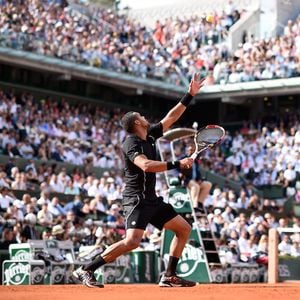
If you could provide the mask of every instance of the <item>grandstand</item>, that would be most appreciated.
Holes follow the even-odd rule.
[[[174,85],[182,85],[187,83],[195,71],[202,72],[203,76],[210,75],[210,84],[219,83],[232,83],[277,78],[294,77],[298,75],[298,46],[296,37],[299,30],[298,19],[294,23],[286,18],[276,16],[284,24],[291,22],[285,29],[282,38],[278,40],[269,39],[263,41],[262,36],[263,29],[259,28],[262,13],[258,10],[257,0],[247,4],[248,14],[239,9],[244,5],[243,1],[234,2],[230,1],[225,5],[221,5],[221,1],[215,1],[208,4],[204,1],[189,2],[188,11],[199,13],[190,17],[188,12],[184,16],[178,17],[182,7],[182,3],[164,8],[158,8],[162,16],[154,9],[153,15],[160,19],[153,29],[123,14],[102,9],[70,4],[63,2],[46,2],[38,1],[29,6],[22,5],[12,6],[9,2],[2,4],[3,17],[1,21],[1,37],[0,46],[28,51],[65,60],[89,65],[95,67],[122,73],[127,73],[137,77],[148,78],[165,81]],[[37,26],[30,26],[37,12],[42,17]],[[213,13],[214,19],[212,23],[205,21],[205,14]],[[278,43],[287,50],[283,53],[278,53],[275,48]],[[288,8],[290,12],[300,8],[294,5]],[[44,18],[46,11],[51,11],[51,18]],[[137,14],[144,18],[142,12],[138,10]],[[12,13],[16,16],[14,20],[9,17]],[[23,12],[30,17],[25,19]],[[275,11],[281,11],[278,5]],[[151,15],[147,9],[147,14],[151,19]],[[169,19],[167,12],[172,15]],[[276,28],[272,28],[273,35]],[[266,37],[270,35],[264,31]],[[290,48],[295,49],[289,53]],[[266,48],[271,50],[266,52]]]
[[[204,204],[207,215],[198,220],[210,233],[222,264],[257,264],[265,271],[268,251],[266,238],[270,229],[293,227],[297,231],[300,225],[300,122],[300,7],[298,1],[286,1],[283,11],[282,1],[276,1],[276,23],[263,27],[264,18],[275,12],[266,6],[266,1],[184,1],[177,1],[170,5],[114,11],[76,1],[49,1],[36,0],[27,5],[22,1],[0,1],[0,250],[4,250],[5,258],[10,244],[26,243],[30,240],[45,239],[71,240],[77,253],[82,246],[98,245],[101,249],[124,236],[124,221],[121,214],[124,163],[120,146],[126,134],[118,122],[124,112],[132,109],[151,115],[152,121],[160,119],[178,100],[194,72],[199,70],[208,83],[178,124],[179,127],[191,127],[195,121],[201,126],[210,123],[222,125],[227,131],[224,142],[213,150],[205,152],[200,158],[202,175],[214,185]],[[282,237],[279,248],[286,247],[282,254],[295,258],[300,257],[299,234]],[[159,248],[161,233],[149,228],[141,246],[146,251]],[[158,176],[157,192],[167,200],[170,185]],[[175,149],[180,154],[185,153],[187,144],[185,140]],[[212,13],[215,21],[209,25],[205,20],[205,16]],[[264,275],[260,274],[260,281],[265,281]],[[299,274],[293,275],[298,281]]]

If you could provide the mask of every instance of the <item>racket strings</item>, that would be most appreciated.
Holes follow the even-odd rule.
[[[201,142],[197,142],[198,148],[201,148],[199,149],[204,148],[210,145],[211,143],[212,142],[199,141]]]
[[[222,136],[223,134],[220,130],[216,129],[208,129],[200,132],[198,134],[196,138],[196,141],[198,145],[202,144],[206,146],[210,144],[216,143]]]

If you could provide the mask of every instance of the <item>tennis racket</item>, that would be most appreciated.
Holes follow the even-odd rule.
[[[222,141],[225,135],[225,131],[223,127],[216,125],[208,125],[204,127],[203,127],[195,134],[194,139],[195,147],[196,147],[194,152],[191,156],[191,157],[194,161],[201,152],[218,144]]]

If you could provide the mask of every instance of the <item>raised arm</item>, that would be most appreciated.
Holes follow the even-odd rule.
[[[188,105],[204,84],[205,79],[204,77],[201,81],[198,73],[196,73],[191,81],[189,86],[188,93],[183,96],[183,97],[178,104],[173,107],[161,121],[161,122],[163,126],[163,132],[164,132],[168,129],[179,119],[186,109]]]

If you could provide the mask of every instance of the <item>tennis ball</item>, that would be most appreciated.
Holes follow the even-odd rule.
[[[210,14],[209,13],[206,17],[206,21],[209,23],[212,23],[214,20],[214,16]]]

